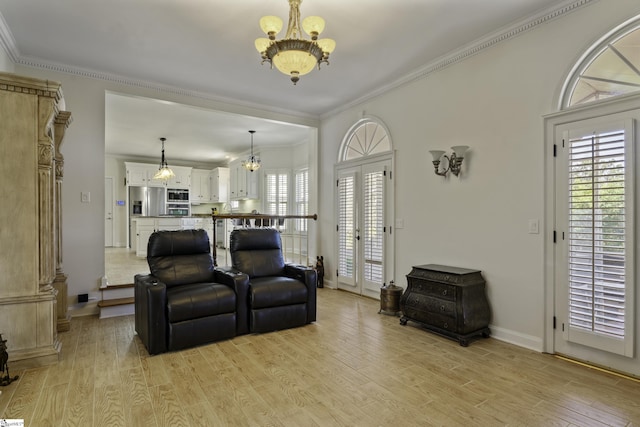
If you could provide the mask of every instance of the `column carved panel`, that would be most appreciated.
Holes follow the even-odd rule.
[[[64,158],[60,150],[60,148],[63,142],[65,133],[72,120],[70,112],[62,111],[55,117],[54,128],[54,133],[55,153],[54,157],[55,173],[54,221],[55,233],[56,272],[53,286],[57,292],[57,331],[61,332],[70,330],[70,325],[71,317],[68,313],[68,291],[67,277],[63,270],[62,231],[62,187],[64,172]]]
[[[0,109],[2,116],[0,123],[0,168],[4,173],[4,179],[0,181],[0,195],[4,208],[0,210],[0,258],[3,264],[0,276],[0,332],[7,341],[8,353],[14,369],[57,363],[61,346],[58,336],[58,284],[54,284],[62,265],[59,257],[60,189],[57,181],[58,169],[56,158],[57,133],[64,135],[65,124],[71,120],[68,114],[59,119],[64,102],[60,83],[0,72]],[[62,129],[56,130],[59,123]]]

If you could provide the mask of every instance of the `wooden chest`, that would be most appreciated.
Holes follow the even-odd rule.
[[[400,320],[401,325],[405,325],[409,320],[417,322],[429,330],[450,338],[458,340],[461,346],[467,346],[470,340],[475,337],[488,337],[490,333],[488,326],[490,319],[490,310],[485,291],[485,282],[479,270],[475,270],[431,264],[415,266],[407,276],[408,287],[400,299],[400,308],[403,314]]]

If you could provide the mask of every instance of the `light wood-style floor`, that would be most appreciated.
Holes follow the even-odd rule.
[[[27,426],[297,426],[502,426],[627,426],[640,424],[640,383],[490,339],[475,341],[466,348],[414,326],[399,326],[398,318],[377,314],[379,302],[327,288],[318,290],[318,322],[304,327],[261,335],[248,335],[180,352],[149,356],[134,332],[133,316],[100,320],[95,317],[73,318],[70,332],[61,333],[62,348],[61,361],[57,365],[21,371],[19,381],[1,389],[0,418],[24,419]]]

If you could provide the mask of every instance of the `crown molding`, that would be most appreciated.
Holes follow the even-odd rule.
[[[20,55],[16,45],[15,40],[1,12],[0,13],[0,45],[5,51],[11,60],[12,62],[16,63]]]
[[[399,87],[418,80],[477,54],[484,50],[504,41],[511,39],[550,21],[558,18],[585,6],[598,1],[599,0],[565,0],[558,6],[554,6],[487,35],[461,48],[442,56],[411,73],[404,76],[344,105],[321,115],[322,120],[326,119]]]
[[[256,103],[246,102],[202,92],[185,89],[98,71],[80,68],[34,58],[21,56],[9,28],[0,11],[0,46],[4,48],[11,60],[18,65],[106,81],[119,84],[153,90],[164,93],[190,97],[242,107],[297,117],[308,120],[323,120],[383,94],[391,90],[427,76],[472,56],[503,41],[511,39],[521,34],[592,3],[599,0],[564,0],[560,5],[547,9],[490,34],[431,62],[409,74],[383,86],[336,109],[329,111],[318,116]]]
[[[191,97],[216,102],[223,103],[235,106],[259,110],[296,117],[307,120],[318,121],[318,116],[290,110],[229,98],[199,91],[185,89],[169,85],[165,85],[150,81],[135,79],[115,74],[107,73],[94,70],[71,66],[63,64],[30,57],[19,57],[15,63],[22,66],[41,69],[88,78],[96,79],[118,84],[152,90],[168,94]]]

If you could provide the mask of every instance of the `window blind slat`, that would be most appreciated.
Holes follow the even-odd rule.
[[[568,190],[569,214],[568,240],[569,244],[569,319],[570,326],[618,338],[624,338],[626,261],[625,254],[625,232],[627,219],[625,215],[626,198],[625,187],[625,132],[615,132],[610,134],[592,135],[570,139],[569,146]]]
[[[355,181],[353,176],[349,176],[339,179],[338,184],[338,275],[344,277],[353,278],[354,276],[354,215],[354,201]]]

